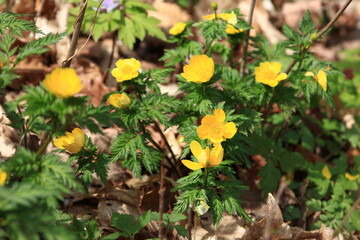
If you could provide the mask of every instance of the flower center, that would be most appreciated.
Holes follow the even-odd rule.
[[[123,65],[122,72],[124,74],[131,74],[133,71],[133,69],[131,65],[125,65],[124,67]]]
[[[210,131],[210,135],[216,138],[220,138],[223,137],[225,131],[224,124],[222,123],[216,123],[212,124]]]

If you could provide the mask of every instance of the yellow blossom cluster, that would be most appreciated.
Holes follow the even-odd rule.
[[[81,81],[79,77],[76,73],[74,69],[70,68],[55,68],[51,73],[46,75],[44,81],[43,79],[43,84],[47,90],[56,96],[60,98],[67,98],[73,96],[79,92],[82,88],[83,87]]]
[[[332,175],[328,166],[326,165],[322,168],[321,172],[322,176],[329,180],[331,179]],[[348,181],[353,181],[357,180],[360,176],[360,174],[354,175],[348,174],[350,173],[345,173],[344,175],[346,179],[350,180]]]
[[[271,62],[265,61],[267,62],[261,62],[259,66],[254,68],[255,78],[256,81],[270,86],[273,87],[277,86],[279,82],[286,79],[288,74],[284,73],[280,73],[282,67],[281,63],[277,62]]]
[[[323,89],[325,92],[327,89],[327,80],[326,73],[324,71],[320,70],[320,72],[319,70],[316,76],[313,72],[309,71],[305,73],[305,76],[313,77],[319,84]]]
[[[232,138],[237,131],[237,129],[234,122],[226,122],[225,119],[226,118],[224,110],[220,108],[214,111],[214,115],[207,115],[202,119],[201,124],[197,129],[197,133],[200,139],[207,139],[215,146],[211,149],[207,146],[204,150],[201,146],[200,143],[196,141],[192,141],[190,145],[190,149],[193,155],[194,155],[198,162],[194,162],[186,159],[182,160],[182,162],[188,169],[195,170],[203,168],[214,167],[218,165],[222,162],[224,151],[223,147],[221,146],[221,142],[225,141],[228,138]]]
[[[85,135],[83,131],[79,128],[75,128],[72,132],[66,132],[65,135],[58,138],[53,141],[54,145],[60,149],[64,149],[73,154],[77,153],[83,149],[85,142]]]
[[[126,108],[130,105],[131,101],[127,94],[123,93],[119,94],[120,93],[118,93],[110,95],[108,99],[109,103],[115,107],[122,109],[124,109]]]
[[[121,59],[119,60],[115,63],[116,67],[111,72],[112,76],[115,77],[118,82],[121,82],[133,79],[134,78],[138,77],[139,73],[139,68],[140,70],[141,65],[139,61],[133,58],[129,58],[131,59]]]
[[[215,65],[213,59],[204,54],[202,55],[195,55],[190,59],[189,64],[184,66],[183,71],[183,73],[181,73],[182,78],[183,77],[189,82],[201,83],[208,82],[214,74],[214,69]]]
[[[237,17],[235,13],[233,12],[229,13],[220,13],[215,15],[215,13],[209,15],[203,16],[203,19],[206,20],[214,20],[216,17],[221,19],[227,22],[226,30],[226,33],[231,34],[235,34],[245,31],[242,29],[238,29],[234,26],[237,24]]]
[[[178,35],[184,32],[185,28],[186,28],[186,24],[182,22],[178,22],[180,23],[176,23],[169,31],[169,34],[174,35]]]

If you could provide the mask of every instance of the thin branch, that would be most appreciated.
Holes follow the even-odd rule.
[[[169,151],[172,157],[172,159],[175,165],[177,160],[175,155],[168,141],[167,140],[167,139],[159,125],[158,122],[154,121],[155,126],[159,132]]]
[[[94,28],[96,24],[97,15],[102,3],[103,3],[104,0],[101,0],[101,1],[98,6],[95,13],[95,17],[93,18],[92,27],[88,36],[85,42],[78,51],[76,51],[77,41],[80,33],[81,27],[81,23],[82,23],[86,8],[87,2],[89,0],[83,0],[84,2],[83,8],[80,10],[79,14],[75,20],[76,24],[74,34],[78,26],[78,24],[77,23],[80,22],[79,26],[80,25],[76,40],[76,42],[74,38],[74,44],[72,38],[71,43],[68,55],[66,60],[63,63],[63,67],[69,67],[71,63],[72,58],[74,58],[78,53],[82,51],[90,39],[92,35]],[[73,48],[71,56],[70,54],[69,54],[71,48]],[[80,20],[81,17],[81,22]]]
[[[109,57],[109,61],[107,67],[107,68],[104,73],[103,75],[102,82],[105,84],[107,78],[109,73],[109,69],[111,68],[113,60],[115,49],[117,37],[117,31],[114,31],[112,34],[112,45],[111,52]]]
[[[316,40],[321,39],[323,36],[334,24],[352,1],[353,0],[347,0],[345,3],[339,10],[336,14],[330,21],[327,25],[318,32],[318,36],[317,39],[313,41],[313,45],[316,41]],[[295,65],[297,61],[298,60],[294,59],[287,69],[286,71],[287,75]],[[311,45],[307,47],[310,48],[311,46]]]
[[[246,65],[247,55],[248,46],[249,42],[250,30],[249,28],[246,33],[245,42],[243,49],[243,55],[241,64],[240,73],[241,77],[243,78],[245,74]],[[248,22],[251,27],[253,16],[253,14],[255,6],[256,0],[252,0],[249,14],[248,21]]]
[[[352,1],[353,0],[347,0],[345,3],[339,10],[333,18],[324,28],[320,30],[318,34],[318,38],[321,38],[334,24]]]
[[[73,35],[71,41],[69,50],[67,55],[67,59],[63,62],[63,67],[66,68],[70,67],[72,59],[75,53],[79,37],[81,29],[82,24],[84,17],[87,4],[87,0],[82,0],[82,5],[80,9],[79,13],[75,21],[75,25]]]

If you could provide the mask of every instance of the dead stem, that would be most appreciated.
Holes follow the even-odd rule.
[[[71,40],[70,47],[68,51],[67,58],[63,63],[63,67],[66,68],[70,67],[72,60],[76,50],[79,37],[83,20],[84,17],[87,4],[87,0],[82,0],[82,4],[78,15],[75,21],[75,25],[73,35]]]
[[[250,30],[249,28],[246,32],[245,42],[244,44],[243,51],[243,55],[241,63],[240,72],[241,77],[243,78],[245,74],[246,65],[247,55],[248,46],[249,42]],[[253,14],[255,6],[256,0],[252,0],[248,19],[248,23],[251,27],[253,16]]]
[[[117,31],[114,31],[112,34],[112,47],[107,68],[104,73],[103,76],[102,81],[105,85],[109,72],[110,67],[111,68],[114,56],[115,49],[117,37]]]
[[[176,164],[176,157],[168,141],[167,140],[167,139],[159,125],[157,121],[154,121],[155,126],[160,134],[168,149],[170,153],[174,164]]]

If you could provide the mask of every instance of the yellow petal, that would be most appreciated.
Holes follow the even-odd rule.
[[[216,120],[216,122],[218,122],[223,123],[225,120],[225,111],[224,113],[223,109],[219,108],[220,109],[216,109],[214,112],[214,116]]]
[[[325,92],[327,89],[327,79],[326,75],[324,71],[320,70],[317,75],[316,79],[320,85],[323,89]]]
[[[310,71],[308,71],[303,75],[307,76],[312,77],[314,76],[314,73]]]
[[[280,73],[276,78],[275,80],[278,81],[285,80],[287,78],[287,74],[285,73]]]
[[[210,136],[208,139],[213,143],[220,143],[224,141],[224,139],[221,135],[221,137]]]
[[[282,64],[279,62],[271,62],[270,65],[270,69],[274,72],[279,73],[282,67]]]
[[[198,159],[198,163],[204,167],[206,167],[208,164],[209,152],[210,152],[208,147],[207,147],[203,150],[202,151],[197,159]]]
[[[67,136],[63,136],[55,139],[54,140],[53,142],[55,146],[61,149],[64,149],[63,144],[64,146],[64,140],[66,137]]]
[[[197,170],[202,168],[204,167],[200,164],[189,160],[181,160],[182,163],[188,168],[192,170]]]
[[[215,146],[212,150],[210,154],[209,160],[210,162],[210,166],[213,167],[218,165],[222,162],[223,158],[224,150],[221,145],[222,144],[215,144]]]
[[[196,130],[198,135],[200,139],[206,139],[208,138],[209,130],[209,126],[207,125],[200,125]]]
[[[190,149],[192,153],[195,157],[195,158],[199,159],[201,152],[202,154],[203,149],[200,144],[199,142],[193,140],[190,144]]]
[[[5,184],[7,177],[7,173],[0,168],[0,186],[3,186]]]
[[[74,141],[77,145],[81,146],[81,148],[84,146],[86,138],[85,140],[85,133],[79,128],[75,128],[72,132],[74,136]]]
[[[353,181],[354,181],[358,179],[360,175],[359,174],[355,175],[352,175],[348,173],[345,173],[345,176],[348,180]]]
[[[55,68],[50,74],[46,74],[45,78],[43,81],[43,83],[46,89],[50,92],[56,96],[60,98],[67,98],[73,96],[79,92],[82,88],[82,84],[80,79],[73,68]]]
[[[213,13],[213,14],[208,15],[201,17],[205,20],[211,20],[215,19],[215,14]]]
[[[201,121],[201,125],[211,125],[216,123],[217,121],[215,116],[211,115],[206,115]]]
[[[169,34],[173,35],[177,35],[182,33],[185,29],[186,28],[186,24],[182,22],[178,22],[180,23],[176,23],[169,31]]]
[[[129,58],[131,59],[121,59],[119,60],[115,63],[116,67],[111,72],[111,73],[116,79],[119,82],[130,80],[137,77],[139,75],[138,70],[140,69],[141,65],[139,61],[133,58]]]
[[[124,93],[118,94],[120,93],[116,93],[109,96],[108,100],[110,104],[118,108],[124,109],[128,107],[130,105],[131,101],[131,99],[127,96],[128,95]]]
[[[231,138],[236,134],[237,130],[237,128],[234,122],[229,122],[225,124],[225,130],[226,128],[224,136],[226,138]]]
[[[206,82],[210,80],[214,73],[214,67],[215,65],[213,60],[209,57],[203,54],[204,55],[194,55],[190,60],[188,65],[184,66],[183,70],[185,71],[179,75],[183,76],[187,81],[192,82],[201,83]]]
[[[321,172],[323,176],[327,179],[331,179],[332,175],[327,165],[325,165],[322,170]]]

